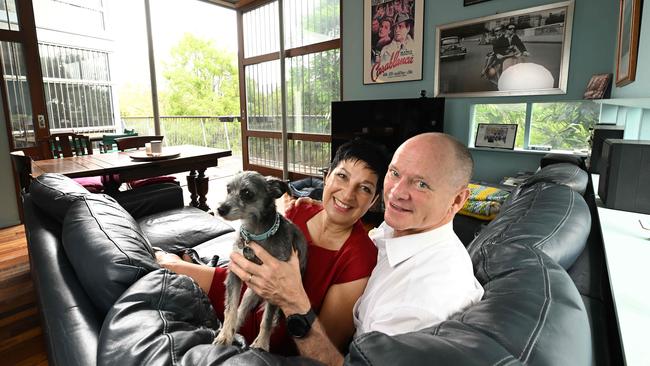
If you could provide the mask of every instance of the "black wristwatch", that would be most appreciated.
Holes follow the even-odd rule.
[[[286,318],[287,330],[290,335],[296,338],[303,338],[308,334],[311,329],[311,327],[317,316],[311,308],[306,314],[294,314],[290,315]]]

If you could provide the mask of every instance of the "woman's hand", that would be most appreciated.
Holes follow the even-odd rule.
[[[159,265],[168,269],[173,270],[174,265],[175,267],[179,262],[184,262],[182,258],[175,254],[162,251],[155,251],[155,258]]]
[[[312,307],[303,286],[299,266],[299,262],[296,252],[292,252],[290,259],[286,262],[276,259],[257,243],[251,242],[250,247],[264,264],[258,265],[248,260],[242,255],[235,252],[231,253],[229,269],[243,281],[257,294],[269,302],[280,307],[287,316],[298,313],[302,314],[307,312]]]
[[[192,278],[202,288],[205,293],[209,293],[211,286],[213,277],[215,272],[215,268],[196,264],[187,261],[175,254],[160,250],[155,252],[156,261],[157,261],[159,265],[178,274],[186,275]]]

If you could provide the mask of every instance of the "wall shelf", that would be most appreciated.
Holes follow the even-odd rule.
[[[640,108],[650,109],[650,98],[614,98],[610,99],[599,99],[593,100],[593,102],[601,104],[621,106],[627,107]]]

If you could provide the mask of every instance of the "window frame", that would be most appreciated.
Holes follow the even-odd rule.
[[[244,170],[255,170],[266,175],[282,175],[290,179],[297,179],[307,176],[301,173],[254,164],[250,162],[248,151],[249,147],[248,141],[249,137],[268,138],[282,140],[283,133],[279,131],[248,130],[248,119],[246,93],[246,80],[245,67],[275,60],[280,60],[280,52],[273,52],[244,58],[244,27],[243,14],[278,0],[259,0],[237,9],[237,20],[239,51],[238,57],[239,63],[240,101],[241,116],[242,160]],[[293,57],[306,55],[336,49],[342,50],[342,31],[339,38],[293,48],[284,49],[282,58],[286,60]],[[289,140],[331,143],[331,134],[323,134],[287,132],[287,145]],[[343,78],[342,61],[339,65],[340,78],[339,85],[340,95],[343,96]],[[339,26],[342,26],[342,15],[340,11],[339,16]],[[341,0],[339,0],[339,6],[342,7]],[[282,147],[286,152],[287,146]],[[282,22],[278,26],[283,27]]]

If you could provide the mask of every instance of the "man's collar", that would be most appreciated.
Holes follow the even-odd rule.
[[[453,223],[450,222],[442,226],[425,232],[393,238],[394,230],[384,222],[370,235],[380,250],[385,248],[386,256],[391,267],[394,267],[422,251],[439,243],[447,241],[456,235],[453,229]]]

